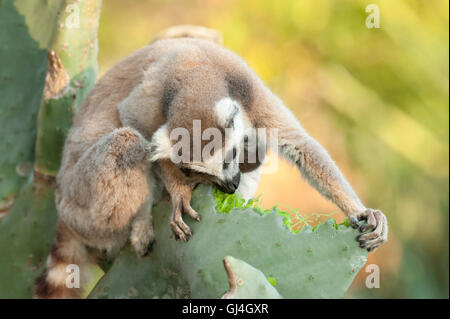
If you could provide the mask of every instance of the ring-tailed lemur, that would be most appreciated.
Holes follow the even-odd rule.
[[[249,152],[244,143],[255,143],[251,128],[278,129],[278,153],[298,167],[304,177],[321,193],[336,204],[345,214],[356,229],[361,218],[367,220],[361,231],[372,230],[357,237],[361,246],[373,251],[387,240],[387,219],[381,211],[367,208],[363,205],[325,149],[305,131],[295,117],[267,87],[241,58],[214,41],[217,33],[208,38],[208,32],[185,32],[172,32],[132,54],[116,65],[100,79],[74,117],[73,124],[65,143],[61,168],[57,177],[56,203],[59,214],[57,233],[45,270],[36,281],[35,298],[74,298],[80,295],[81,289],[66,287],[66,266],[73,263],[80,266],[82,276],[89,272],[85,267],[94,261],[98,251],[105,251],[112,255],[129,240],[139,256],[145,255],[154,237],[152,225],[151,208],[161,180],[171,198],[173,209],[170,226],[178,239],[187,240],[192,233],[181,217],[184,212],[199,221],[200,217],[190,206],[191,191],[197,183],[214,183],[227,192],[237,191],[250,198],[256,189],[262,158],[257,156],[255,162],[246,161],[239,163],[236,158]],[[194,141],[195,119],[201,122],[201,134],[207,134],[208,128],[218,128],[221,132],[232,127],[232,134],[225,137],[218,154],[199,161],[190,156],[188,161],[175,163],[171,156],[175,141],[169,135],[174,129],[183,128]],[[198,147],[202,150],[208,145],[202,141]]]

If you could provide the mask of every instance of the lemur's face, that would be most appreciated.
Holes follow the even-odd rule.
[[[228,193],[234,193],[239,186],[240,178],[240,172],[238,160],[238,156],[239,148],[234,147],[226,153],[223,159],[219,161],[217,157],[203,162],[194,162],[182,164],[179,166],[182,172],[188,177],[201,177],[216,185],[221,191]]]
[[[181,163],[180,167],[187,176],[200,175],[212,182],[222,191],[228,193],[234,193],[239,185],[241,172],[239,160],[244,138],[244,129],[245,125],[243,115],[239,104],[235,101],[229,98],[223,98],[214,105],[215,120],[215,127],[202,127],[202,133],[203,143],[201,143],[201,161],[196,161],[193,157],[188,163]]]
[[[192,127],[185,122],[186,127],[173,129],[168,133],[166,128],[162,128],[155,133],[152,140],[157,149],[153,159],[170,157],[185,175],[190,178],[200,177],[214,184],[222,191],[228,193],[234,193],[239,185],[241,172],[240,167],[240,157],[243,146],[246,124],[240,104],[230,98],[226,97],[219,100],[211,107],[212,114],[206,120],[193,120]]]

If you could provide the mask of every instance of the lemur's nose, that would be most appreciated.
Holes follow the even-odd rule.
[[[230,180],[232,181],[227,182],[227,188],[229,191],[229,193],[234,193],[237,189],[239,185],[240,181],[240,173],[238,173]]]
[[[240,173],[238,173],[230,180],[220,185],[218,185],[219,189],[224,192],[229,194],[233,194],[237,189],[239,185],[240,181]]]
[[[232,183],[234,187],[235,191],[237,189],[240,183],[240,173],[237,173],[232,179]]]

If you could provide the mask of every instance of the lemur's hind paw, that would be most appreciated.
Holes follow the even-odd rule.
[[[193,233],[189,226],[186,225],[183,220],[179,221],[171,221],[170,224],[171,228],[176,240],[180,239],[186,242],[188,241],[190,237]]]
[[[384,214],[379,210],[369,208],[360,213],[348,217],[353,228],[360,228],[360,231],[364,233],[360,235],[356,238],[360,243],[360,247],[365,248],[370,252],[374,251],[380,246],[387,241],[388,235],[388,225],[387,220]],[[359,224],[359,220],[366,220],[365,224],[361,226]]]
[[[150,222],[149,224],[142,223],[133,225],[130,238],[131,243],[136,253],[140,257],[147,256],[151,250],[155,238],[153,230],[153,227]]]
[[[150,241],[146,247],[142,252],[143,253],[138,256],[143,257],[149,256],[153,248],[153,246],[155,242],[154,238],[153,240]]]
[[[174,205],[174,210],[172,215],[172,219],[170,223],[171,228],[177,240],[180,239],[184,241],[188,241],[193,232],[187,224],[183,221],[182,216],[182,212],[187,214],[197,221],[200,221],[200,215],[193,209],[192,209],[188,200],[184,200]]]

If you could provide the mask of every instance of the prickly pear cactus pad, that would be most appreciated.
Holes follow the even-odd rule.
[[[4,218],[0,219],[0,250],[2,254],[0,258],[0,298],[32,298],[33,284],[34,280],[43,269],[55,234],[57,213],[54,202],[54,190],[50,187],[46,187],[41,184],[30,184],[23,190],[8,214]]]
[[[16,195],[19,191],[28,181],[32,165],[37,126],[37,114],[44,86],[47,67],[47,52],[56,28],[57,17],[62,4],[60,1],[36,0],[32,1],[18,0],[5,0],[0,2],[0,59],[1,63],[0,72],[0,149],[5,151],[0,158],[0,206]]]
[[[334,220],[329,220],[321,224],[313,230],[309,225],[296,234],[285,226],[285,219],[274,209],[270,212],[262,214],[252,207],[232,208],[226,213],[222,213],[217,210],[218,204],[211,188],[201,184],[193,193],[192,202],[193,208],[202,215],[202,221],[196,222],[185,216],[185,220],[195,233],[187,243],[174,240],[169,225],[171,206],[166,203],[159,203],[153,210],[156,238],[151,255],[138,260],[130,249],[125,250],[115,261],[107,273],[99,282],[90,295],[91,298],[221,298],[229,289],[228,278],[222,260],[227,256],[232,256],[260,270],[280,295],[286,298],[342,298],[356,275],[367,260],[367,251],[360,248],[355,239],[360,232],[345,225],[337,225]],[[264,293],[259,296],[248,296],[248,298],[264,298]],[[243,206],[239,200],[236,206]]]
[[[70,125],[73,112],[80,104],[95,82],[97,67],[97,31],[100,14],[101,0],[80,1],[76,0],[1,0],[0,5],[0,59],[3,63],[0,69],[0,149],[5,150],[0,157],[0,210],[10,210],[0,221],[0,298],[31,298],[34,280],[42,270],[55,235],[57,215],[54,197],[55,177],[59,168],[64,140]],[[73,12],[80,14],[76,25],[72,27],[65,22]]]

